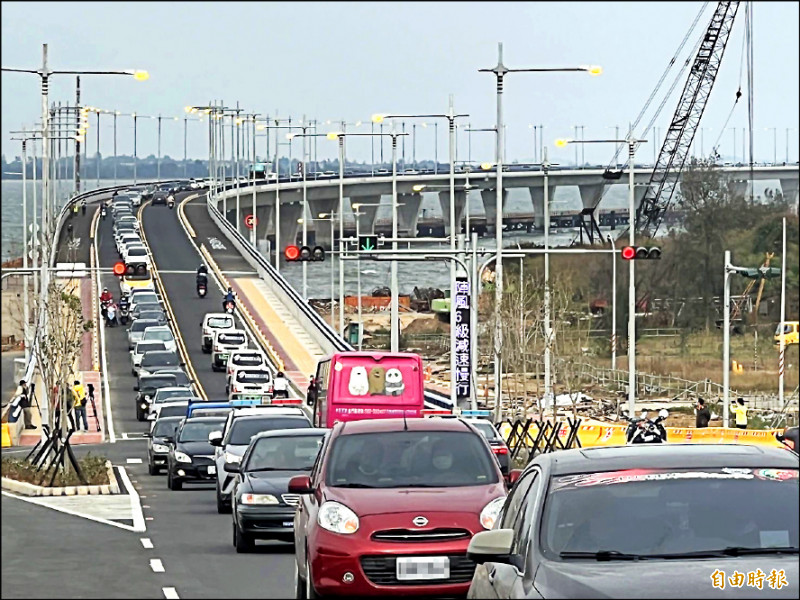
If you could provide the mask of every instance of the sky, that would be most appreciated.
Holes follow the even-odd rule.
[[[81,78],[82,103],[125,113],[180,118],[162,121],[162,155],[183,158],[184,106],[217,100],[272,117],[319,120],[321,134],[339,128],[324,121],[364,122],[356,131],[368,132],[373,113],[447,113],[449,95],[453,93],[456,112],[470,115],[462,122],[476,128],[494,127],[496,114],[495,75],[477,71],[497,64],[497,44],[502,41],[507,68],[603,66],[599,78],[582,73],[512,73],[506,77],[503,98],[507,161],[534,161],[534,125],[544,125],[543,140],[552,162],[574,164],[577,146],[580,161],[606,165],[614,155],[614,145],[596,144],[555,148],[555,138],[576,137],[586,139],[610,139],[635,120],[701,8],[701,2],[472,2],[302,3],[2,2],[2,66],[39,69],[43,43],[48,43],[51,70],[147,70],[151,77],[143,83],[125,76],[85,76]],[[754,137],[755,161],[786,160],[793,162],[798,160],[799,69],[798,2],[755,2],[753,11]],[[742,160],[742,135],[747,126],[747,73],[743,58],[745,3],[741,3],[720,71],[701,123],[705,155],[722,132],[719,149],[722,156]],[[2,72],[2,152],[9,158],[20,154],[20,144],[8,132],[33,125],[40,117],[40,83],[36,75]],[[424,129],[419,118],[415,136],[405,139],[405,159],[432,159],[438,141],[439,162],[447,162],[446,119]],[[494,158],[494,140],[489,132],[458,135],[458,160],[489,161]],[[683,75],[654,125],[662,130],[651,132],[636,161],[652,162],[685,80]],[[207,124],[189,121],[187,128],[189,158],[207,158]],[[157,120],[138,120],[138,156],[157,154]],[[74,103],[75,79],[71,74],[51,77],[50,100]],[[117,123],[118,153],[133,153],[133,118],[120,116]],[[373,146],[369,138],[355,138],[347,143],[348,158],[369,162]],[[100,149],[103,155],[113,154],[113,118],[101,114]],[[709,2],[681,57],[681,63],[710,19],[715,3]],[[317,143],[318,158],[336,158],[336,143],[320,138]],[[96,152],[96,122],[93,115],[87,141],[89,154]],[[672,69],[653,108],[659,103],[677,71]],[[734,106],[735,93],[741,84],[743,98]],[[257,139],[259,154],[263,154],[266,138]],[[298,158],[301,144],[297,139],[291,152]],[[701,153],[697,137],[693,154]]]

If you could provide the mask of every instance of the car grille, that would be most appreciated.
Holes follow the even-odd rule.
[[[300,501],[300,496],[297,494],[282,494],[281,497],[284,503],[290,506],[298,506]]]
[[[191,458],[194,465],[201,466],[206,466],[214,464],[213,456],[207,455],[196,455]]]
[[[373,540],[378,541],[401,542],[414,542],[445,541],[463,539],[471,537],[471,532],[465,529],[451,528],[437,528],[424,530],[396,529],[377,531],[371,536]]]
[[[396,575],[396,556],[361,556],[361,566],[369,580],[376,585],[437,585],[467,583],[471,581],[476,567],[475,563],[463,555],[447,555],[450,560],[450,577],[446,579],[424,580],[397,580]]]

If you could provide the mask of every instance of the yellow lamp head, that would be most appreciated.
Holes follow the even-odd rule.
[[[149,79],[149,74],[147,71],[143,70],[137,70],[133,72],[133,74],[134,78],[139,81],[143,81]]]
[[[285,137],[286,137],[286,139],[291,141],[296,134],[291,133],[287,133]]]
[[[427,186],[423,184],[419,184],[412,186],[412,190],[415,192],[420,192],[426,188]]]
[[[380,123],[384,120],[385,116],[386,115],[380,114],[374,114],[372,117],[372,121],[375,123]]]
[[[586,67],[589,74],[593,76],[597,76],[601,75],[603,70],[601,66],[595,65],[591,65],[587,67]]]
[[[329,132],[326,137],[330,140],[336,140],[339,138],[339,134],[336,132]]]
[[[185,106],[184,109],[186,113],[190,113],[193,111],[193,107],[189,106]]]
[[[494,163],[486,162],[481,164],[481,169],[486,171],[490,170],[495,166]]]
[[[555,144],[556,146],[561,148],[565,147],[570,143],[570,139],[560,138],[562,139],[557,139],[555,140]]]
[[[257,130],[261,131],[265,129],[266,129],[266,125],[262,124],[257,124],[256,127]]]

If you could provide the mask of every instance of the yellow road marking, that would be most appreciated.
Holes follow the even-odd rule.
[[[184,205],[189,201],[200,196],[197,194],[189,194],[179,205],[178,212],[179,218],[184,225],[187,230],[192,238],[196,238],[196,234],[194,229],[190,224],[184,213]]]

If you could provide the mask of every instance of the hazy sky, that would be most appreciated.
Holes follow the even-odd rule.
[[[49,43],[50,69],[147,69],[151,77],[146,83],[119,76],[86,76],[81,79],[83,103],[107,109],[184,118],[183,106],[218,99],[254,112],[298,119],[365,121],[359,131],[368,131],[373,112],[444,113],[452,92],[457,112],[469,113],[473,128],[495,125],[495,76],[477,70],[496,65],[498,41],[504,43],[504,63],[509,67],[567,67],[596,63],[605,69],[600,78],[581,73],[511,74],[505,79],[504,110],[507,127],[507,159],[533,159],[533,123],[545,125],[544,139],[553,160],[566,164],[574,161],[574,148],[556,149],[554,139],[573,135],[573,125],[583,125],[585,139],[609,137],[635,119],[703,4],[694,2],[364,3],[206,3],[200,2],[40,3],[2,2],[2,64],[9,67],[39,68],[43,43]],[[755,136],[756,160],[773,160],[773,127],[777,128],[777,158],[786,158],[786,127],[789,131],[789,160],[798,161],[798,21],[798,2],[756,2],[753,10]],[[702,121],[706,154],[719,135],[732,106],[740,80],[744,94],[727,125],[736,128],[736,158],[742,158],[742,129],[747,127],[747,78],[742,57],[745,17],[742,2],[719,74]],[[2,151],[8,158],[20,154],[19,142],[11,141],[8,131],[33,125],[40,115],[39,78],[33,74],[2,73]],[[162,122],[162,154],[183,157],[183,120]],[[138,156],[157,153],[156,121],[138,121]],[[207,157],[207,126],[189,122],[189,157]],[[74,103],[75,76],[53,76],[50,100]],[[472,136],[472,160],[492,160],[494,153],[491,133]],[[417,127],[416,158],[433,158],[434,129]],[[132,118],[118,118],[118,153],[132,154]],[[586,161],[607,163],[613,154],[613,146],[590,145],[584,148]],[[348,156],[360,160],[370,159],[370,139],[348,141]],[[112,117],[101,116],[101,152],[112,154]],[[663,129],[673,112],[685,75],[655,124]],[[706,7],[682,59],[709,21],[715,2]],[[438,138],[439,160],[447,161],[446,121],[441,121]],[[335,158],[336,144],[320,138],[318,156]],[[733,154],[733,131],[727,130],[719,151],[728,157]],[[459,135],[459,159],[467,159],[467,134]],[[642,162],[653,160],[653,142],[639,151]],[[95,117],[88,139],[89,154],[95,152]],[[412,136],[406,138],[406,161],[412,160]],[[300,155],[298,139],[292,155]],[[258,139],[261,154],[266,140]]]

